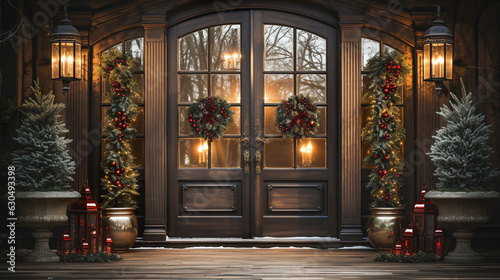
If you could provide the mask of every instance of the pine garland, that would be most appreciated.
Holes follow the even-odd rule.
[[[402,171],[404,166],[402,161],[400,143],[405,138],[405,130],[402,124],[400,110],[395,104],[401,101],[401,89],[404,84],[404,78],[410,71],[403,54],[397,54],[393,52],[372,58],[368,62],[368,68],[372,71],[369,76],[372,82],[368,90],[364,93],[366,98],[370,100],[371,110],[367,124],[362,128],[362,138],[370,143],[369,155],[364,160],[372,169],[367,186],[373,199],[372,207],[399,207],[403,206],[401,191],[402,184],[397,178],[402,175]]]
[[[222,137],[228,126],[232,121],[234,113],[231,109],[231,105],[224,99],[218,96],[211,96],[213,97],[200,98],[188,108],[187,112],[189,125],[195,137],[200,137],[211,142],[215,139],[218,139]]]
[[[102,200],[101,205],[102,208],[111,207],[137,207],[135,197],[139,195],[137,181],[138,173],[133,169],[136,167],[132,153],[131,146],[131,140],[135,139],[136,133],[136,129],[130,126],[135,120],[138,110],[137,106],[132,99],[138,96],[137,85],[133,77],[133,69],[134,65],[132,57],[117,50],[111,50],[101,55],[101,64],[99,69],[104,78],[107,79],[113,88],[113,91],[106,93],[107,97],[113,102],[107,111],[106,118],[107,125],[104,129],[104,133],[108,142],[105,147],[105,158],[101,163],[101,167],[105,174],[101,181],[101,196]]]
[[[375,258],[374,262],[387,262],[410,263],[433,262],[435,262],[440,261],[440,257],[436,254],[432,253],[433,254],[428,254],[424,252],[420,252],[415,255],[394,255],[387,253],[378,253]]]
[[[316,105],[312,102],[308,96],[302,95],[294,95],[285,100],[277,107],[275,119],[279,129],[282,133],[283,138],[292,138],[290,139],[307,138],[313,136],[319,127],[319,121],[320,115],[319,110]]]
[[[118,255],[111,254],[111,255],[106,252],[101,252],[103,253],[89,253],[85,254],[77,253],[63,254],[59,254],[60,260],[62,262],[110,262],[119,261],[123,259]]]
[[[71,190],[69,182],[73,180],[73,176],[75,172],[75,163],[69,155],[69,150],[67,146],[72,140],[66,138],[62,136],[68,132],[63,122],[58,120],[61,112],[66,106],[62,103],[55,103],[55,96],[50,92],[43,95],[38,79],[31,88],[33,95],[26,99],[20,108],[20,111],[23,116],[20,127],[16,131],[18,136],[13,139],[19,144],[19,149],[14,152],[12,163],[16,168],[16,189],[19,191],[50,191]]]
[[[462,79],[461,82],[461,98],[450,92],[451,99],[450,106],[444,105],[437,114],[443,116],[446,121],[446,125],[437,131],[436,136],[433,136],[434,142],[431,146],[429,155],[436,168],[434,174],[438,179],[436,186],[438,190],[445,191],[476,191],[495,190],[495,181],[500,175],[497,169],[492,169],[489,159],[494,150],[488,144],[489,136],[493,132],[489,129],[490,125],[486,125],[485,116],[477,111],[477,107],[473,104],[472,93],[467,94]]]

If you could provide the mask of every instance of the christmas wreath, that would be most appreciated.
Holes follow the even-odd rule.
[[[276,114],[276,120],[279,130],[281,131],[284,138],[294,138],[292,139],[310,137],[317,131],[319,124],[319,118],[320,116],[318,108],[313,103],[308,96],[299,95],[297,96],[292,96],[286,100],[283,100],[281,104],[277,107]]]
[[[216,96],[201,98],[190,106],[187,111],[189,125],[195,137],[200,137],[211,142],[214,139],[218,139],[222,137],[228,126],[231,123],[234,112],[230,109],[231,107],[227,101],[220,97]]]

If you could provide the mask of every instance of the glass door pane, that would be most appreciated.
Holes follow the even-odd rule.
[[[241,29],[239,24],[230,24],[211,27],[193,32],[179,38],[178,43],[177,105],[178,109],[177,117],[178,121],[178,168],[241,168],[241,159],[240,143],[235,140],[240,137],[241,131]],[[222,139],[207,142],[200,138],[192,138],[192,132],[188,122],[187,109],[195,102],[208,96],[219,96],[232,105],[231,109],[235,114]]]
[[[279,25],[263,25],[264,37],[263,54],[264,58],[263,75],[264,88],[263,93],[263,134],[269,141],[264,147],[264,168],[326,168],[327,116],[327,56],[326,39],[311,32],[291,27]],[[305,95],[318,106],[319,114],[318,129],[313,139],[308,140],[307,143],[301,140],[283,139],[280,129],[275,119],[276,108],[282,101],[299,94]]]

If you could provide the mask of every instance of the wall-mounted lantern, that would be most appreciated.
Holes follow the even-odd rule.
[[[81,79],[82,64],[81,47],[80,35],[77,29],[71,25],[72,22],[67,17],[67,7],[64,5],[64,19],[61,20],[59,25],[54,28],[51,35],[52,52],[51,50],[52,61],[51,65],[52,69],[52,80],[62,80],[63,84],[63,89],[66,93],[69,89],[69,82]]]
[[[445,90],[444,81],[452,79],[453,61],[453,36],[450,30],[446,27],[444,22],[440,18],[440,6],[437,6],[437,19],[433,22],[433,26],[428,29],[427,30],[424,36],[423,46],[424,54],[424,80],[427,81],[435,82],[436,86],[435,91],[440,92]]]

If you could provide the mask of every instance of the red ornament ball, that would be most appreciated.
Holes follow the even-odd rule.
[[[116,162],[115,161],[111,161],[110,164],[111,166],[115,166],[116,164]]]
[[[313,120],[310,121],[310,126],[314,126],[315,125],[315,121]]]

